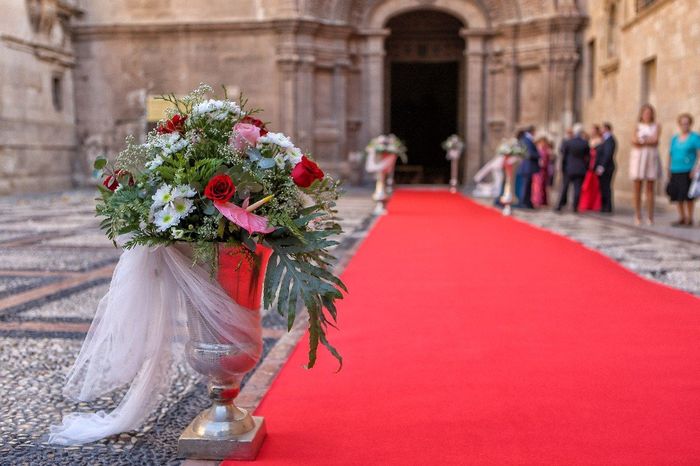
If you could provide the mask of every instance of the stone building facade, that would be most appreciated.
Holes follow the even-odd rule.
[[[54,190],[71,186],[74,182],[75,162],[79,150],[77,136],[75,102],[73,94],[73,73],[77,63],[70,28],[80,11],[75,1],[3,0],[0,18],[0,193]]]
[[[615,184],[618,189],[629,190],[631,183],[627,176],[629,153],[640,107],[645,103],[650,103],[656,107],[658,121],[662,126],[660,146],[663,167],[668,168],[668,150],[671,137],[677,131],[676,118],[679,113],[688,112],[696,119],[696,131],[700,122],[700,3],[696,0],[588,0],[589,24],[583,36],[583,77],[580,91],[583,104],[583,120],[589,123],[611,121],[620,141],[617,158],[619,169]],[[659,191],[663,191],[663,183],[659,183]]]
[[[534,124],[558,135],[579,116],[577,93],[581,33],[586,16],[575,0],[238,0],[73,0],[8,0],[13,6],[2,21],[2,121],[12,122],[16,129],[0,132],[0,192],[47,189],[90,180],[90,162],[99,153],[116,154],[128,134],[144,135],[149,125],[149,104],[156,95],[167,92],[185,93],[202,82],[243,90],[252,102],[265,109],[264,117],[275,129],[287,133],[338,175],[357,180],[361,169],[348,154],[362,149],[372,136],[392,130],[409,141],[409,164],[418,169],[416,182],[439,182],[447,167],[438,142],[455,131],[467,140],[461,178],[467,179],[489,158],[500,139],[522,124]],[[32,29],[36,10],[51,14],[63,33],[59,46],[53,32]],[[61,75],[63,110],[52,110],[50,91],[55,74]],[[44,182],[48,165],[57,174],[49,185]],[[38,45],[18,50],[18,40]],[[49,62],[39,51],[53,50]],[[49,118],[52,134],[43,134]]]

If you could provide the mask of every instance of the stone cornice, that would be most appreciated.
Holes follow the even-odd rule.
[[[569,14],[565,15],[557,14],[544,17],[536,17],[519,20],[514,20],[502,23],[494,28],[501,33],[509,36],[516,35],[520,37],[542,34],[554,30],[569,30],[573,32],[577,32],[587,24],[588,17],[582,14]]]
[[[56,47],[26,40],[4,34],[0,34],[0,41],[6,44],[8,48],[32,54],[38,59],[46,62],[57,63],[64,66],[71,67],[75,65],[75,57],[72,52]]]
[[[76,24],[71,27],[72,32],[77,39],[101,37],[112,38],[119,36],[141,34],[155,34],[204,33],[233,31],[270,33],[274,31],[273,21],[268,20],[264,21],[253,20],[249,21],[182,22],[146,22],[102,24]],[[287,22],[279,20],[281,24]]]
[[[162,22],[158,21],[148,22],[101,24],[74,24],[71,28],[72,33],[77,39],[103,37],[113,38],[117,36],[132,35],[195,33],[230,32],[247,32],[305,34],[342,39],[349,37],[353,32],[353,28],[346,25],[327,23],[302,19],[271,19],[267,20],[244,20],[200,22]]]

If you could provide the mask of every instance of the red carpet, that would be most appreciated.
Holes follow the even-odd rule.
[[[256,465],[503,465],[507,464],[608,465],[700,464],[700,301],[692,296],[639,278],[608,259],[566,239],[522,224],[460,197],[445,193],[401,191],[393,198],[389,215],[381,219],[342,275],[351,292],[339,308],[341,331],[330,336],[345,357],[345,368],[336,375],[333,358],[323,354],[321,364],[310,372],[302,368],[308,347],[300,344],[257,412],[266,417],[269,433]]]

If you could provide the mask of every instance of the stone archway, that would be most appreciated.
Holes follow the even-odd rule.
[[[464,42],[463,55],[459,65],[458,114],[458,123],[457,132],[464,137],[466,144],[465,156],[462,165],[463,181],[468,181],[484,162],[484,104],[486,75],[485,66],[485,41],[492,33],[489,17],[476,0],[432,0],[428,2],[419,0],[386,0],[377,3],[367,11],[363,21],[365,26],[361,33],[363,41],[363,77],[365,119],[364,136],[368,139],[378,134],[386,132],[390,129],[390,108],[386,99],[387,75],[386,62],[387,58],[386,43],[391,34],[390,23],[393,18],[414,11],[430,12],[444,14],[459,21],[463,27],[459,31],[459,35]]]
[[[458,18],[436,10],[414,10],[391,17],[387,24],[390,33],[385,42],[386,55],[385,118],[385,126],[405,142],[408,148],[408,163],[397,166],[396,183],[447,184],[449,180],[449,165],[440,146],[441,142],[451,134],[462,133],[463,109],[459,103],[464,100],[462,95],[463,67],[465,40],[458,34],[464,25]]]

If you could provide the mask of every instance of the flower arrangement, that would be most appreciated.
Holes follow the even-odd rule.
[[[336,220],[335,202],[340,194],[339,183],[324,173],[317,164],[284,134],[269,131],[266,124],[254,117],[258,110],[246,108],[246,101],[240,98],[238,103],[228,98],[225,91],[222,99],[207,98],[214,92],[208,85],[201,86],[182,99],[172,95],[162,96],[173,106],[166,117],[147,137],[145,143],[137,144],[133,137],[127,138],[127,146],[112,164],[102,157],[94,163],[103,180],[96,212],[102,218],[101,227],[112,241],[124,235],[124,249],[140,246],[165,246],[180,242],[192,244],[194,262],[208,264],[215,271],[220,243],[254,252],[258,243],[273,249],[267,266],[263,302],[266,307],[273,306],[281,314],[286,315],[290,330],[295,320],[297,303],[302,300],[309,314],[310,346],[308,367],[314,367],[319,343],[323,344],[342,365],[342,358],[326,337],[326,327],[336,321],[335,301],[342,298],[345,285],[328,270],[334,258],[327,250],[338,243],[331,238],[342,231]]]
[[[374,138],[368,143],[365,150],[368,155],[380,154],[394,154],[405,163],[407,162],[406,149],[405,145],[398,137],[393,134],[381,135]]]
[[[441,148],[447,152],[446,158],[449,160],[457,160],[460,156],[464,149],[464,144],[461,138],[457,134],[453,134],[441,143]]]
[[[457,134],[453,134],[446,139],[446,140],[442,142],[441,146],[443,150],[448,151],[456,151],[460,153],[464,150],[464,144],[461,138]]]
[[[497,149],[497,154],[503,156],[507,156],[524,157],[526,154],[526,148],[515,138],[510,138],[508,139],[504,139],[500,144]]]

